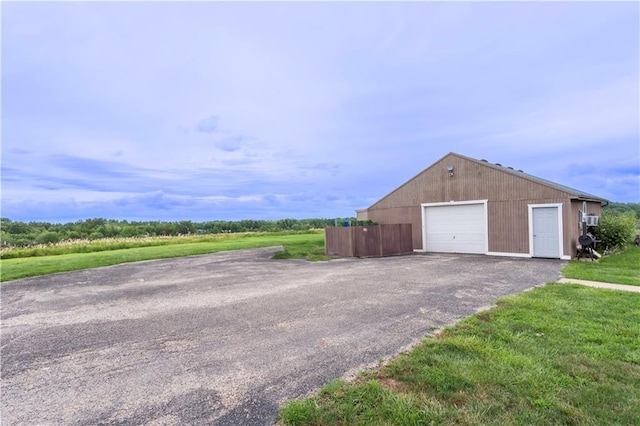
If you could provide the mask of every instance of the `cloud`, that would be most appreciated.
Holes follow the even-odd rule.
[[[257,160],[251,158],[243,157],[245,158],[229,159],[221,160],[221,163],[226,166],[241,166],[248,165],[256,163]]]
[[[104,177],[127,178],[138,176],[147,172],[152,171],[147,169],[133,166],[123,162],[117,161],[87,158],[71,155],[63,154],[50,156],[50,162],[52,166],[61,168],[61,169],[75,173],[87,175],[95,175]]]
[[[243,146],[246,141],[246,139],[237,135],[236,137],[227,137],[215,143],[216,147],[226,152],[232,152],[240,150]]]
[[[113,204],[127,209],[143,207],[152,210],[162,210],[169,211],[176,208],[191,206],[195,205],[195,200],[191,198],[187,197],[172,196],[167,194],[160,190],[154,192],[120,198],[113,201]]]
[[[219,121],[217,116],[211,116],[207,118],[200,121],[197,126],[197,131],[204,133],[216,133],[218,126],[218,121]]]
[[[30,150],[25,149],[21,148],[11,148],[9,151],[13,154],[23,155],[27,155],[32,154],[32,151]]]
[[[18,182],[20,179],[20,172],[17,168],[7,166],[3,163],[0,167],[2,177],[2,181],[13,182]]]
[[[130,196],[126,196],[108,200],[79,201],[72,198],[48,200],[7,201],[3,203],[3,217],[18,217],[25,221],[67,222],[94,217],[135,220],[192,220],[196,221],[219,220],[258,219],[274,220],[286,217],[297,218],[324,217],[335,217],[336,209],[356,209],[355,205],[345,198],[326,198],[319,196],[312,199],[304,197],[300,198],[286,194],[267,193],[259,196],[213,197],[188,197],[166,194],[162,190]]]
[[[531,148],[545,149],[558,143],[563,146],[577,147],[599,143],[603,140],[624,137],[638,137],[638,122],[640,115],[640,81],[637,74],[607,82],[608,84],[593,88],[570,92],[557,93],[534,104],[531,109],[499,117],[501,123],[491,123],[491,129],[502,128],[502,132],[491,134],[486,131],[480,133],[485,140],[490,139],[495,145],[507,140],[516,140],[526,143],[537,141],[546,141],[542,144],[536,144]]]
[[[561,170],[560,178],[570,186],[581,188],[588,185],[592,189],[593,193],[598,194],[612,201],[640,202],[640,151],[633,157],[610,162],[593,160],[588,162],[578,163],[573,162]]]
[[[640,116],[638,16],[640,6],[635,3],[303,3],[220,3],[216,2],[14,3],[3,5],[3,48],[2,209],[11,219],[118,215],[170,218],[330,215],[347,216],[356,208],[366,207],[450,151],[512,166],[532,174],[617,201],[639,201],[637,176],[630,172],[638,163]]]

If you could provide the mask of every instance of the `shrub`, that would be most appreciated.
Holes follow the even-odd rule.
[[[636,234],[635,231],[637,222],[635,214],[631,212],[629,213],[617,214],[604,211],[599,222],[599,226],[593,228],[593,234],[605,250],[622,250],[633,242]]]
[[[89,235],[89,239],[92,240],[100,239],[104,238],[104,236],[101,232],[95,231]]]
[[[40,244],[54,244],[60,241],[60,237],[57,232],[49,231],[45,231],[38,235],[39,236],[35,240]]]

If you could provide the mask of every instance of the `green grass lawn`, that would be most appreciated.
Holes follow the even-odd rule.
[[[596,262],[572,260],[563,271],[563,275],[567,278],[572,278],[593,281],[614,283],[640,286],[640,247],[633,246],[621,253],[607,256]]]
[[[315,259],[324,254],[324,233],[320,231],[305,233],[282,233],[227,235],[216,238],[210,237],[205,241],[193,242],[186,242],[182,239],[176,239],[176,244],[167,244],[166,239],[162,240],[163,245],[120,249],[113,249],[97,252],[64,254],[44,256],[37,256],[0,260],[0,281],[7,281],[16,279],[59,272],[63,272],[136,261],[187,256],[231,250],[285,245],[285,251],[288,255],[282,257],[298,257]]]
[[[544,287],[500,300],[497,307],[466,319],[432,338],[428,338],[408,353],[402,354],[378,371],[362,374],[352,383],[337,381],[327,386],[314,397],[290,402],[280,411],[281,423],[288,425],[406,425],[438,424],[485,425],[538,425],[559,424],[568,425],[637,424],[640,417],[640,294],[597,289],[565,284],[549,284]]]

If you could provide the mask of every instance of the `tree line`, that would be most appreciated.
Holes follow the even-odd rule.
[[[603,210],[610,213],[616,215],[634,213],[637,219],[640,223],[640,203],[624,203],[610,202]]]
[[[29,222],[13,221],[7,218],[0,218],[0,246],[26,247],[36,244],[51,244],[66,240],[129,237],[164,236],[253,232],[303,231],[337,225],[347,222],[353,225],[360,224],[371,224],[371,222],[359,222],[354,217],[333,219],[324,218],[306,219],[253,220],[225,221],[217,220],[204,222],[180,221],[169,222],[163,221],[133,221],[96,218],[61,224],[45,222]],[[619,203],[611,202],[603,210],[615,216],[633,214],[640,225],[640,203]]]
[[[93,240],[103,238],[189,235],[252,232],[304,231],[312,229],[319,229],[336,224],[341,224],[345,221],[355,222],[355,218],[325,219],[300,219],[220,221],[193,222],[188,220],[171,222],[159,221],[133,221],[98,218],[88,219],[64,224],[44,222],[29,222],[13,221],[7,218],[0,218],[0,241],[2,246],[25,247],[37,244],[51,244],[66,240],[85,239]]]

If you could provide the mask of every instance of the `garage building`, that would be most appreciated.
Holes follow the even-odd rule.
[[[368,219],[382,224],[412,223],[412,241],[414,250],[432,252],[471,253],[504,256],[556,258],[569,259],[576,255],[576,249],[581,231],[581,213],[585,208],[588,215],[600,216],[602,206],[607,204],[605,199],[533,176],[512,168],[466,157],[455,153],[450,153],[365,210],[357,210],[358,219],[364,220]]]

